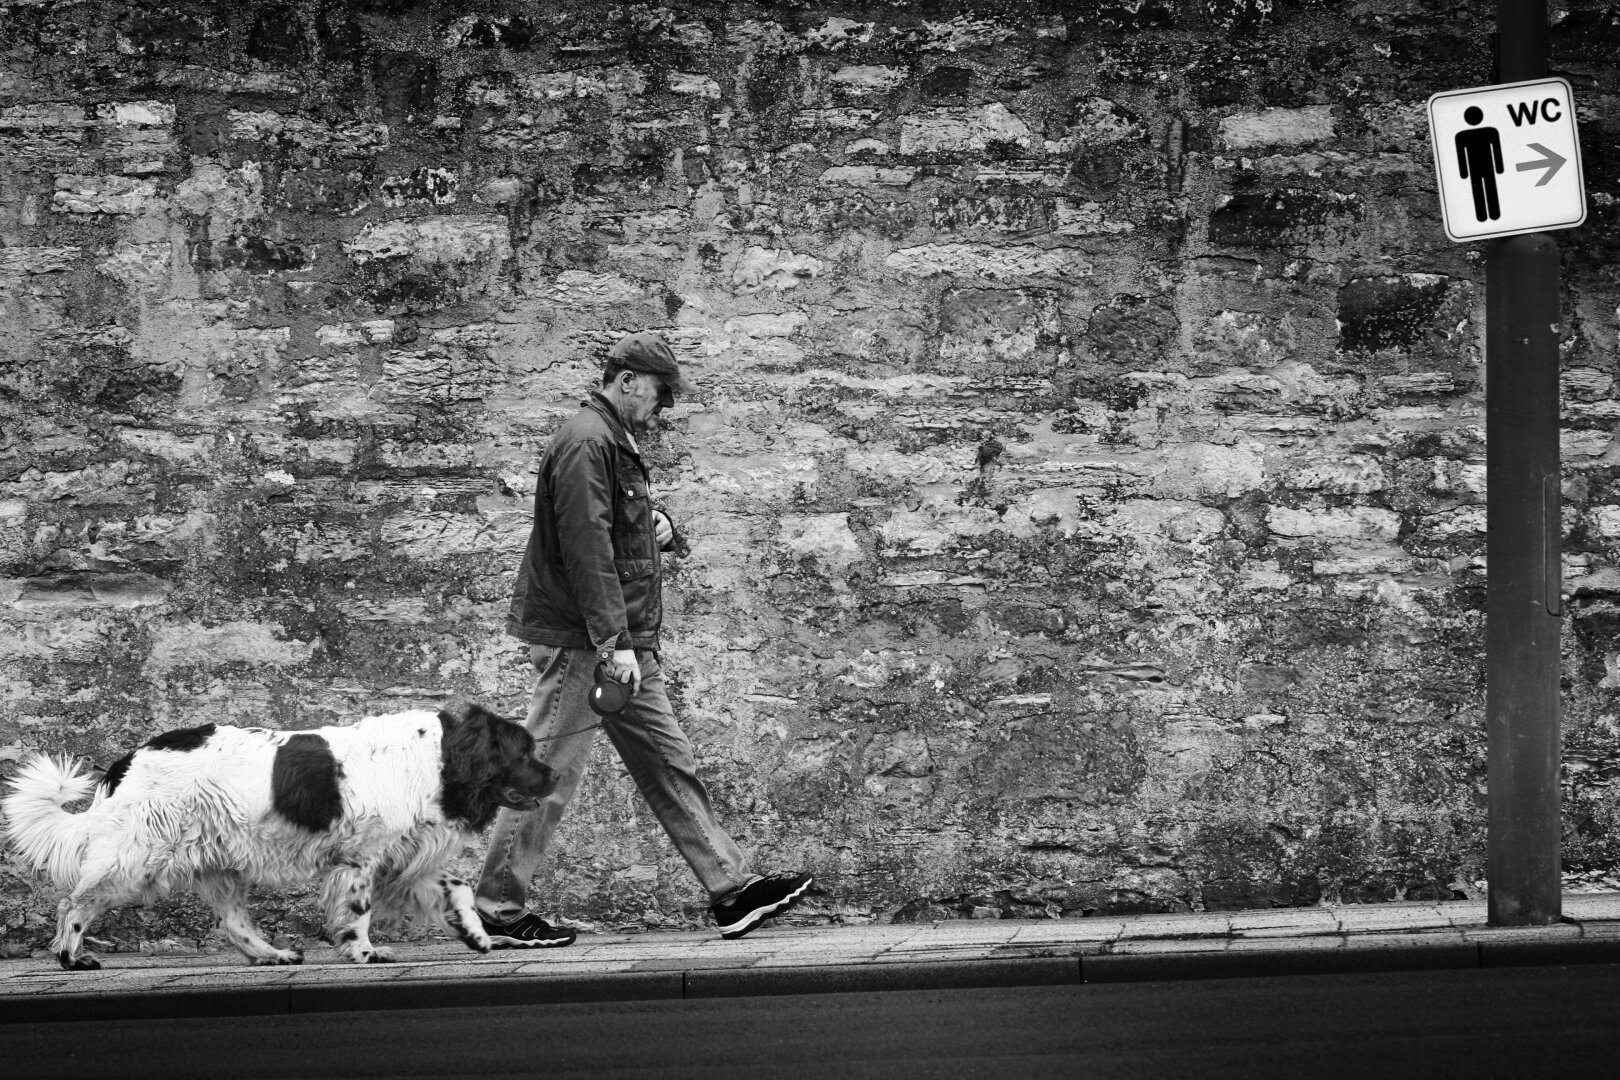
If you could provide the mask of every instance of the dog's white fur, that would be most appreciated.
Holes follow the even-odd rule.
[[[245,908],[249,886],[285,887],[320,876],[327,934],[343,956],[360,963],[392,958],[368,939],[370,919],[419,914],[446,926],[480,953],[490,948],[466,884],[441,868],[484,821],[451,820],[441,804],[441,745],[455,725],[450,715],[414,711],[366,718],[352,725],[295,732],[218,726],[195,748],[181,751],[148,745],[130,754],[127,769],[113,792],[65,759],[35,756],[22,767],[3,803],[8,833],[18,850],[71,894],[61,902],[54,950],[64,968],[87,969],[100,966],[81,946],[84,934],[96,917],[111,907],[156,899],[175,889],[193,889],[216,909],[227,937],[256,964],[299,963],[303,954],[266,943]],[[328,829],[313,831],[290,821],[272,805],[272,767],[278,747],[299,734],[316,734],[327,742],[341,772],[341,813]],[[93,793],[93,802],[80,814],[65,808]],[[477,722],[509,723],[474,706]],[[509,790],[505,799],[491,796],[485,809],[514,804]],[[504,738],[528,740],[522,729],[512,724]]]

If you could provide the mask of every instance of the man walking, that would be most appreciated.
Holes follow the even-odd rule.
[[[676,531],[666,515],[654,508],[636,436],[650,431],[678,393],[693,392],[667,343],[656,333],[629,334],[610,349],[599,389],[560,427],[540,461],[533,524],[509,614],[506,632],[530,644],[530,659],[538,675],[525,725],[536,739],[536,752],[558,775],[556,790],[535,811],[502,810],[497,818],[475,900],[495,948],[566,946],[576,935],[524,910],[529,884],[587,767],[598,718],[589,705],[598,665],[629,692],[622,708],[598,720],[646,801],[712,900],[711,911],[723,937],[737,938],[793,905],[812,884],[808,874],[754,875],[734,841],[716,820],[706,789],[696,775],[692,746],[673,715],[658,657],[661,620],[661,552],[673,546]]]

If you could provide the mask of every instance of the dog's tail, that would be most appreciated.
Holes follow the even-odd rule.
[[[11,790],[0,803],[6,833],[16,849],[37,869],[46,869],[59,887],[70,888],[76,883],[91,823],[90,815],[70,812],[65,807],[89,796],[97,780],[70,759],[36,755],[26,761],[11,783]]]

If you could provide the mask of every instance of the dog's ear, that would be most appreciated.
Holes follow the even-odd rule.
[[[451,731],[467,724],[472,721],[479,721],[482,726],[489,726],[489,721],[496,718],[495,714],[476,702],[457,699],[445,704],[438,713],[445,735],[449,735]]]
[[[447,725],[461,724],[474,719],[486,720],[497,717],[494,713],[477,702],[456,699],[444,704],[439,713],[440,720]]]
[[[473,703],[458,698],[445,703],[439,711],[438,716],[447,729],[463,722],[468,718],[470,709],[474,707]]]

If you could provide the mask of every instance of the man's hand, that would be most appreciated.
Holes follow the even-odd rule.
[[[614,651],[607,675],[619,682],[630,682],[632,686],[632,694],[639,692],[641,681],[639,663],[633,649],[619,649]]]
[[[658,548],[662,550],[666,549],[673,539],[674,533],[673,526],[668,517],[661,511],[654,511],[656,540]]]

